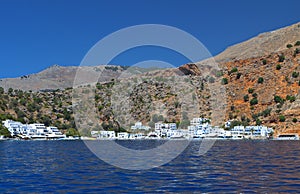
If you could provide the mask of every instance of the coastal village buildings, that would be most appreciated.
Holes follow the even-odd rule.
[[[233,138],[263,138],[261,139],[269,138],[272,133],[273,133],[273,129],[265,126],[245,126],[247,127],[241,126],[236,126],[230,130]]]
[[[13,137],[17,136],[21,138],[27,139],[31,139],[38,138],[44,139],[65,138],[66,136],[61,133],[57,127],[51,126],[47,127],[43,124],[39,123],[29,124],[23,124],[20,122],[10,120],[6,120],[2,122],[3,126],[6,127]]]
[[[159,138],[174,139],[179,138],[194,139],[201,138],[236,139],[266,139],[270,137],[273,133],[273,129],[265,126],[234,126],[231,130],[226,130],[217,126],[212,126],[209,119],[203,118],[193,118],[190,122],[190,126],[187,127],[187,129],[178,129],[176,123],[163,123],[161,122],[155,123],[155,128],[151,130],[150,126],[145,126],[140,122],[136,122],[134,126],[131,126],[133,133],[125,132],[121,132],[117,133],[114,131],[106,131],[102,130],[98,131],[91,131],[91,136],[95,138],[102,139],[135,139],[154,138],[161,139]],[[43,124],[39,123],[29,124],[23,124],[20,122],[9,120],[3,121],[3,125],[8,129],[12,136],[16,137],[32,139],[37,138],[51,139],[52,138],[65,138],[66,136],[61,133],[58,128],[51,126],[47,127]],[[230,121],[226,121],[225,126],[230,125]],[[144,130],[146,132],[136,132],[140,130]]]

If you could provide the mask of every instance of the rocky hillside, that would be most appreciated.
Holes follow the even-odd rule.
[[[265,56],[275,52],[278,52],[286,49],[286,45],[293,43],[299,40],[300,34],[300,23],[296,23],[296,24],[289,26],[276,30],[270,32],[266,32],[259,35],[244,42],[228,47],[225,51],[214,57],[217,62],[222,62],[242,59],[246,59]]]
[[[0,87],[0,120],[10,119],[17,120],[23,123],[43,123],[48,126],[53,125],[58,127],[63,130],[66,130],[70,128],[75,128],[75,125],[72,113],[72,104],[71,95],[72,89],[59,90],[55,90],[46,92],[29,92],[20,90],[16,90],[10,89],[6,92]]]
[[[36,74],[27,75],[17,78],[0,79],[0,87],[4,88],[6,91],[10,88],[17,89],[25,91],[35,91],[63,89],[72,87],[78,68],[81,68],[81,71],[85,73],[87,78],[100,75],[99,74],[101,71],[103,76],[99,77],[99,82],[108,81],[114,78],[118,77],[119,74],[127,68],[127,67],[107,65],[107,66],[102,65],[100,66],[83,66],[85,67],[70,66],[66,67],[57,65],[54,65]]]
[[[74,119],[86,129],[94,130],[99,129],[120,131],[129,130],[129,126],[135,122],[140,121],[153,127],[156,121],[176,122],[183,127],[187,127],[190,117],[204,117],[213,118],[218,120],[215,124],[221,125],[226,120],[234,120],[236,124],[249,125],[262,124],[274,128],[277,133],[300,133],[300,23],[291,26],[260,35],[245,42],[231,47],[216,57],[216,65],[212,59],[193,64],[188,64],[172,69],[152,69],[148,71],[144,69],[115,66],[80,67],[82,75],[88,78],[101,74],[95,89],[88,85],[76,88],[77,94],[74,98],[92,100],[81,94],[88,94],[92,91],[95,102],[91,108],[79,103],[73,104],[82,114],[74,118],[71,106],[73,80],[79,67],[67,67],[53,66],[40,73],[19,78],[1,80],[0,85],[6,90],[0,89],[0,111],[1,119],[12,118],[25,122],[42,122],[55,125],[62,129],[75,128]],[[97,118],[93,119],[86,110],[96,109]],[[89,131],[83,131],[83,134],[87,135]]]
[[[139,67],[133,67],[126,71],[129,68],[126,66],[106,65],[92,66],[64,66],[54,65],[38,73],[34,74],[26,75],[16,78],[0,79],[0,86],[6,91],[10,88],[26,91],[35,91],[52,90],[69,88],[73,87],[74,80],[76,76],[77,71],[80,70],[81,74],[85,76],[85,81],[92,81],[88,78],[99,77],[98,82],[104,82],[109,81],[118,77],[124,72],[132,74],[140,74],[146,71],[160,69],[158,68],[153,68],[147,69]]]
[[[226,85],[227,91],[228,112],[227,117],[229,119],[236,119],[240,121],[249,121],[253,124],[263,124],[275,128],[277,132],[300,132],[300,79],[299,75],[300,71],[300,41],[286,43],[294,46],[273,53],[263,56],[237,60],[226,62],[222,64],[223,68],[223,81]]]

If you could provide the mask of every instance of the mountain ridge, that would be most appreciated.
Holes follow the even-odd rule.
[[[225,62],[229,60],[242,59],[250,58],[254,57],[258,57],[270,54],[274,52],[277,52],[285,49],[287,44],[299,40],[300,34],[300,22],[284,27],[269,32],[265,32],[258,34],[258,35],[240,43],[227,47],[224,51],[214,57],[217,62]]]
[[[80,67],[87,78],[101,74],[96,94],[97,98],[96,105],[100,116],[99,123],[95,123],[96,127],[87,123],[88,128],[101,128],[108,130],[119,126],[113,113],[110,101],[112,93],[112,86],[120,81],[117,77],[132,79],[132,83],[140,84],[134,88],[130,97],[132,101],[130,111],[136,121],[149,122],[151,114],[160,114],[159,106],[165,107],[164,113],[163,118],[169,122],[181,122],[181,103],[177,100],[178,95],[162,80],[168,79],[172,81],[172,76],[186,76],[187,80],[183,79],[181,89],[191,85],[195,93],[193,100],[185,102],[189,105],[192,101],[198,105],[201,115],[192,115],[199,117],[212,117],[211,109],[213,105],[210,100],[212,95],[208,84],[222,84],[226,91],[226,95],[223,99],[227,107],[219,107],[226,109],[225,119],[234,121],[238,124],[264,125],[275,128],[275,134],[286,133],[300,133],[300,37],[300,23],[296,24],[267,33],[265,33],[229,48],[214,58],[199,62],[187,64],[175,69],[157,70],[149,72],[120,66],[104,65],[100,66],[70,67],[52,66],[39,73],[10,80],[11,84],[5,84],[5,80],[0,81],[0,86],[11,87],[15,89],[24,89],[36,91],[36,93],[26,93],[30,102],[36,102],[30,98],[37,98],[37,95],[44,99],[44,107],[42,113],[34,109],[35,113],[30,113],[31,106],[22,105],[24,114],[12,106],[25,101],[16,97],[20,91],[3,94],[7,99],[2,104],[2,113],[9,113],[22,120],[39,119],[45,119],[42,114],[52,114],[51,119],[60,118],[61,125],[67,124],[71,126],[72,122],[62,118],[61,114],[65,114],[66,119],[69,115],[67,111],[60,105],[71,107],[71,89],[76,72]],[[37,92],[46,89],[62,89],[69,88],[69,90],[52,93]],[[129,114],[125,114],[124,120],[130,125]],[[147,108],[153,103],[158,103],[158,107],[151,109]],[[54,100],[59,93],[61,104]],[[53,113],[54,110],[59,110],[59,114]],[[144,80],[147,76],[152,78],[149,80]],[[86,88],[82,88],[82,93],[86,92]],[[261,45],[261,49],[256,50]],[[27,118],[29,112],[31,116]]]

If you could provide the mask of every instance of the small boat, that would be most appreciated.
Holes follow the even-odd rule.
[[[299,135],[297,134],[280,134],[282,135],[278,135],[278,137],[273,140],[299,140]]]
[[[148,134],[149,135],[144,138],[146,139],[160,139],[160,137],[157,133],[153,132],[151,132]]]
[[[0,141],[2,140],[6,140],[8,139],[3,136],[0,136]]]
[[[69,136],[67,137],[59,138],[56,140],[72,140],[70,141],[75,140],[80,140],[80,137],[77,137]]]

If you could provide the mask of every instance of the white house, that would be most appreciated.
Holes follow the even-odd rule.
[[[108,139],[112,139],[116,138],[116,134],[115,131],[106,131],[103,130],[99,131],[97,138],[103,139],[101,138]]]
[[[272,128],[268,128],[265,126],[246,126],[245,131],[245,135],[258,136],[265,137],[269,137],[269,136],[273,131],[273,129]]]
[[[151,129],[149,128],[151,127],[142,125],[142,122],[136,122],[134,126],[131,126],[131,130],[146,130],[147,131]]]
[[[181,130],[169,130],[167,133],[167,138],[183,138],[185,135],[183,131]]]
[[[168,130],[166,129],[172,130],[176,130],[177,128],[176,123],[155,123],[155,130]]]
[[[2,122],[4,127],[6,127],[10,132],[12,136],[20,134],[25,130],[25,127],[22,126],[24,125],[20,122],[18,122],[10,120],[6,120]]]
[[[130,135],[129,133],[125,132],[120,132],[117,134],[117,138],[120,139],[129,139]]]
[[[235,127],[231,129],[231,134],[234,139],[239,138],[243,138],[244,136],[245,127],[243,126],[235,126]]]
[[[63,134],[62,134],[57,127],[52,126],[48,126],[50,127],[47,127],[47,138],[53,138],[51,139],[56,138],[64,138],[67,136]]]
[[[204,123],[208,122],[211,120],[204,118],[193,118],[190,122],[190,124],[196,126],[196,125],[200,125]]]
[[[158,122],[160,123],[155,123],[155,133],[159,135],[161,137],[167,137],[168,135],[167,133],[170,131],[174,130],[178,130],[177,129],[176,123],[164,123]]]
[[[45,125],[40,123],[36,123],[32,124],[29,124],[28,127],[29,131],[32,132],[33,132],[37,134],[41,134],[42,135],[48,133],[48,130],[47,130]]]
[[[251,137],[258,138],[265,138],[269,137],[273,130],[272,128],[268,128],[265,126],[245,126],[247,127],[241,126],[235,126],[235,127],[231,129],[231,134],[233,138],[247,138]]]

